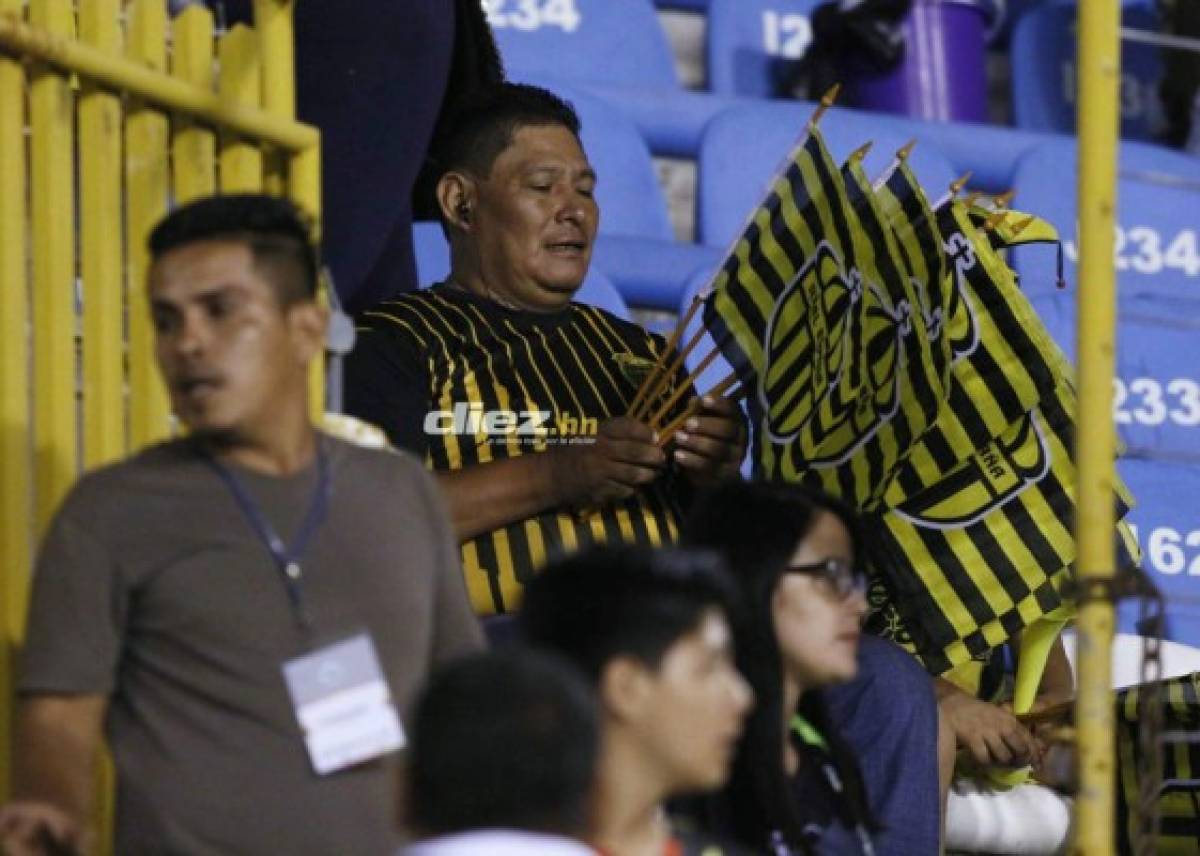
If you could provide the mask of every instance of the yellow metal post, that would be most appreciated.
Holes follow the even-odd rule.
[[[270,113],[291,119],[296,112],[293,0],[254,0],[255,25],[259,35],[263,69],[263,106]],[[288,162],[288,175],[286,188],[269,160],[264,185],[268,192],[280,194],[286,193],[314,219],[314,240],[320,240],[320,148],[315,146],[293,153]],[[324,359],[314,361],[310,377],[310,408],[314,418],[319,422],[324,410]]]
[[[1079,4],[1078,97],[1080,258],[1078,304],[1079,402],[1077,459],[1079,464],[1078,561],[1083,592],[1100,593],[1114,572],[1114,463],[1115,439],[1111,402],[1115,357],[1115,305],[1114,242],[1119,88],[1119,0],[1090,0]],[[1114,715],[1111,698],[1111,647],[1114,624],[1113,604],[1105,598],[1085,597],[1079,611],[1079,686],[1076,716],[1079,749],[1080,789],[1076,804],[1074,853],[1101,856],[1114,853]]]
[[[121,236],[121,109],[118,97],[91,83],[86,83],[79,111],[81,207],[80,237],[83,308],[83,389],[84,465],[90,468],[118,458],[127,451],[124,399],[124,297]],[[79,13],[81,39],[99,49],[117,56],[121,50],[121,37],[118,19],[119,0],[82,0]]]
[[[262,94],[261,69],[257,35],[254,30],[239,24],[221,38],[218,50],[220,64],[219,95],[229,103],[258,107]],[[220,161],[220,186],[224,193],[247,192],[260,192],[263,185],[263,158],[261,149],[237,135],[226,133],[222,135]]]
[[[165,437],[169,429],[169,408],[166,392],[157,373],[145,282],[148,259],[146,239],[151,228],[166,213],[169,189],[168,156],[168,121],[155,107],[142,103],[135,105],[126,120],[126,218],[129,319],[130,428],[132,445],[136,448]],[[166,35],[165,4],[159,0],[135,0],[128,10],[130,22],[127,44],[129,58],[161,73],[166,67]]]
[[[177,119],[172,138],[173,188],[176,204],[182,204],[196,198],[213,194],[216,188],[216,169],[215,140],[213,132],[187,119]],[[173,47],[171,62],[173,75],[206,92],[213,92],[213,15],[208,9],[200,5],[190,5],[173,22]]]
[[[32,553],[32,476],[31,435],[27,230],[25,124],[25,76],[20,62],[0,54],[0,474],[0,643],[0,803],[10,793],[12,736],[11,701],[14,688],[13,655],[23,631]],[[0,14],[21,15],[22,0],[0,0]]]
[[[34,424],[36,479],[35,503],[38,532],[42,532],[77,474],[79,458],[77,440],[75,327],[75,296],[74,113],[74,98],[67,78],[55,70],[41,66],[34,69],[30,93],[30,110],[33,139],[37,141],[31,152],[33,248],[34,397],[36,418]],[[75,35],[70,0],[31,0],[30,22],[48,31],[66,36]]]
[[[224,102],[213,92],[198,89],[181,80],[159,73],[157,64],[132,58],[115,58],[80,42],[47,34],[23,23],[18,18],[0,16],[0,46],[32,60],[41,60],[95,82],[124,91],[130,96],[145,99],[157,108],[196,118],[292,151],[306,148],[319,142],[316,129],[286,118],[281,119],[258,109],[235,107]],[[139,22],[138,0],[131,2],[132,31],[142,31],[146,25]],[[163,45],[156,47],[157,53],[165,55]],[[130,44],[138,41],[130,32]]]
[[[262,85],[263,89],[262,103],[267,112],[293,119],[296,110],[294,56],[293,0],[254,0],[255,29],[259,35],[263,69]],[[265,189],[271,193],[282,196],[286,191],[285,163],[278,153],[270,153],[266,160]]]

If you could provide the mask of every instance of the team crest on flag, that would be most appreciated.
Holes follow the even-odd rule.
[[[1023,417],[1009,434],[995,440],[937,486],[924,494],[901,502],[894,509],[895,513],[917,526],[939,529],[956,528],[972,525],[1041,481],[1051,470],[1053,455],[1042,414],[1035,410]]]
[[[765,416],[762,429],[769,442],[786,445],[800,440],[800,451],[808,465],[817,468],[840,464],[874,436],[899,411],[901,366],[905,363],[904,340],[911,328],[910,308],[903,302],[893,308],[887,294],[876,284],[865,284],[857,269],[846,271],[843,261],[827,240],[822,242],[778,300],[767,324],[767,363],[758,386],[759,403]],[[873,357],[859,374],[866,383],[856,383],[855,370],[864,350]],[[808,355],[810,377],[806,379],[798,355]]]

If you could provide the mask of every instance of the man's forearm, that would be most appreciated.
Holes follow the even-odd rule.
[[[538,453],[472,466],[462,470],[436,473],[445,496],[456,537],[462,542],[482,534],[535,515],[557,504],[557,493],[551,474],[549,453]]]
[[[100,747],[100,735],[106,701],[103,696],[70,696],[40,695],[20,699],[17,709],[17,732],[15,744],[15,798],[48,802],[68,813],[83,828],[90,823],[95,787],[95,760]]]

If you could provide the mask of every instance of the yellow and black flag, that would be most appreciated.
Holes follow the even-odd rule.
[[[1024,295],[1019,291],[1014,275],[980,229],[972,223],[968,209],[959,202],[949,202],[936,213],[950,274],[946,332],[953,355],[947,400],[934,425],[894,475],[904,492],[910,496],[928,487],[1009,429],[1070,376],[1070,368]]]
[[[902,625],[897,635],[938,674],[980,655],[1067,603],[1076,553],[1073,535],[1076,471],[1072,458],[1075,404],[1069,366],[1016,285],[1015,278],[961,203],[951,202],[937,212],[944,257],[948,263],[945,333],[953,353],[948,396],[935,423],[898,468],[883,500],[882,553],[898,560],[882,564],[887,591]],[[919,207],[924,198],[909,173],[897,169],[881,189],[886,209],[910,213],[900,223],[929,215]],[[1134,563],[1127,531],[1117,538],[1122,566]],[[1129,499],[1123,488],[1117,498],[1118,520],[1128,511]],[[886,615],[880,627],[895,621]]]
[[[878,520],[879,570],[911,648],[938,674],[1007,641],[1025,627],[1067,606],[1074,546],[1075,470],[1071,453],[1075,405],[1068,364],[1017,287],[1014,276],[962,203],[953,201],[934,212],[902,159],[873,191],[856,156],[837,171],[814,126],[788,162],[726,261],[705,306],[704,321],[749,392],[758,476],[817,484]],[[1127,496],[1118,496],[1118,517],[1127,510]],[[1130,543],[1124,528],[1116,533],[1123,548]]]
[[[1141,822],[1140,799],[1144,779],[1151,765],[1143,753],[1142,729],[1147,727],[1142,695],[1155,689],[1162,694],[1162,731],[1174,739],[1152,743],[1160,751],[1161,783],[1157,805],[1160,821],[1155,853],[1176,856],[1200,853],[1200,744],[1194,737],[1200,730],[1200,673],[1194,673],[1164,680],[1157,686],[1142,684],[1118,691],[1115,695],[1117,760],[1117,843],[1119,853],[1136,853]]]
[[[1076,501],[1076,472],[1072,460],[1074,396],[1064,384],[1036,408],[1031,409],[991,443],[970,456],[930,488],[909,496],[892,484],[877,532],[883,547],[879,554],[898,558],[879,567],[913,649],[932,672],[940,674],[1001,644],[1030,624],[1063,606],[1070,594],[1075,548],[1073,525]]]
[[[755,470],[763,477],[815,483],[862,509],[876,500],[899,461],[931,423],[944,392],[935,349],[922,318],[894,241],[867,189],[843,180],[814,125],[789,160],[723,266],[704,308],[705,323],[748,389],[755,430]]]

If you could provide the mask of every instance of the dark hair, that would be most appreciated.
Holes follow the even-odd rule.
[[[256,266],[267,270],[282,306],[315,298],[317,291],[318,262],[308,218],[288,199],[260,194],[235,194],[202,198],[179,207],[162,219],[149,234],[148,246],[154,262],[172,250],[201,241],[232,241],[245,244],[251,251]]]
[[[474,655],[454,662],[435,673],[420,697],[414,713],[407,770],[409,821],[424,836],[491,827],[522,829],[579,837],[587,833],[589,803],[599,745],[599,725],[594,693],[573,667],[546,653],[518,648]]]
[[[436,155],[447,136],[456,105],[477,89],[501,84],[504,78],[503,64],[482,4],[477,0],[455,0],[455,29],[453,49],[446,89],[432,135],[413,189],[413,215],[418,220],[439,220],[440,212],[436,197],[436,184],[439,177]]]
[[[668,649],[684,636],[698,627],[706,611],[715,607],[730,615],[736,598],[736,588],[726,574],[722,560],[713,552],[690,550],[600,547],[577,553],[554,563],[527,585],[519,619],[523,638],[531,644],[547,647],[566,657],[597,683],[607,663],[621,656],[635,659],[656,670]]]
[[[742,591],[746,608],[734,626],[737,666],[755,691],[756,705],[746,721],[741,742],[724,795],[736,836],[750,846],[764,848],[771,832],[778,830],[793,847],[803,847],[803,822],[791,794],[783,764],[784,726],[782,661],[772,618],[772,598],[784,569],[822,510],[835,514],[848,529],[857,559],[861,556],[862,539],[855,515],[837,500],[801,485],[738,481],[720,484],[698,500],[683,528],[684,544],[721,551]],[[867,809],[862,779],[852,753],[829,723],[819,692],[808,691],[801,698],[800,711],[825,736],[845,784],[847,821],[874,826]]]
[[[482,177],[488,176],[496,158],[510,145],[516,132],[526,126],[563,126],[578,138],[582,125],[572,105],[546,89],[530,85],[506,82],[481,88],[462,98],[454,107],[439,141],[431,154],[438,178],[448,171],[464,169]]]

